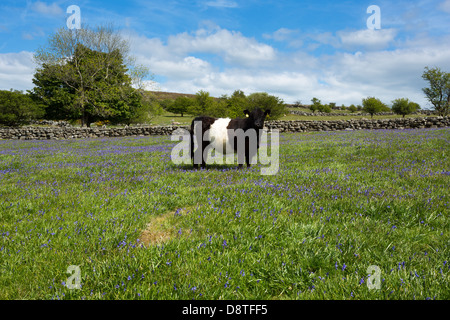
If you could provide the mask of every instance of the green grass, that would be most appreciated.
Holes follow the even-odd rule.
[[[133,137],[56,141],[0,141],[0,299],[444,299],[450,299],[449,270],[450,130],[446,129],[301,133],[280,135],[280,171],[274,176],[260,176],[261,165],[239,170],[234,165],[212,166],[206,170],[192,170],[190,165],[175,166],[170,160],[170,150],[176,144],[167,137]],[[70,274],[66,272],[70,265],[80,266],[82,288],[69,290],[65,285]],[[381,271],[381,289],[369,290],[367,267],[377,265]]]
[[[359,119],[365,118],[366,119],[393,119],[402,118],[402,115],[388,115],[386,116],[376,115],[372,118],[369,116],[351,115],[350,112],[348,116],[303,116],[291,114],[287,114],[279,119],[277,120],[283,120],[290,121],[295,120],[318,121],[342,120]],[[179,123],[182,125],[190,125],[194,117],[189,115],[184,115],[182,118],[181,115],[177,115],[167,112],[163,113],[165,114],[155,117],[152,121],[152,125],[170,125],[174,121]],[[407,118],[426,117],[423,115],[416,114],[418,115],[410,115],[406,116]],[[267,120],[271,120],[270,118]]]
[[[351,115],[350,112],[348,116],[303,116],[286,113],[286,115],[277,120],[291,121],[295,120],[318,121],[342,120],[359,119],[365,118],[366,119],[391,119],[402,118],[402,115],[392,115],[384,116],[376,115],[372,118],[369,116],[365,116]],[[164,113],[160,115],[154,117],[151,121],[150,125],[154,126],[157,125],[171,125],[175,122],[177,122],[181,125],[190,125],[192,121],[195,117],[191,115],[187,114],[182,116],[179,114],[174,114],[165,110]],[[423,115],[418,114],[414,115],[410,115],[406,116],[408,118],[427,117]],[[347,111],[333,110],[332,113],[341,112],[339,113],[344,113]],[[33,125],[40,127],[51,127],[48,125]],[[115,126],[107,125],[107,127],[117,127]],[[79,123],[74,126],[80,126],[80,123]],[[308,111],[301,109],[302,111],[310,112]],[[269,117],[268,120],[272,120]]]

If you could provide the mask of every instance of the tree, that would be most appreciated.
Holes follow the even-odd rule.
[[[152,121],[156,116],[163,114],[163,108],[157,100],[153,95],[147,92],[143,92],[142,99],[142,106],[136,110],[132,117],[126,122],[129,126],[132,123],[148,123]]]
[[[270,119],[277,119],[283,116],[287,111],[286,105],[282,99],[278,97],[269,94],[265,92],[260,92],[251,94],[247,97],[248,101],[248,110],[251,111],[256,108],[259,108],[263,110],[270,110]]]
[[[226,95],[221,97],[221,98],[214,100],[213,101],[213,102],[206,111],[206,114],[213,117],[219,118],[223,118],[228,116],[227,99]]]
[[[374,113],[381,112],[384,108],[388,107],[378,99],[374,97],[369,97],[362,100],[363,107],[362,109],[363,111],[371,114],[371,118],[373,118]]]
[[[132,58],[128,56],[129,44],[111,26],[101,26],[94,29],[85,28],[69,30],[63,27],[49,37],[47,45],[38,49],[34,57],[38,67],[33,81],[36,87],[33,91],[34,97],[48,103],[49,114],[58,115],[65,114],[67,118],[82,118],[82,125],[88,125],[94,121],[107,119],[116,122],[126,122],[130,120],[141,106],[142,94],[131,87],[133,79],[138,86],[143,81],[136,81],[136,77],[141,78],[145,76],[147,69],[132,66]],[[134,79],[127,73],[130,69],[134,70]]]
[[[312,104],[309,108],[313,113],[318,110],[321,105],[321,101],[317,98],[313,97],[311,100]]]
[[[16,126],[21,125],[27,123],[31,120],[38,119],[44,115],[44,106],[39,104],[35,103],[28,94],[25,94],[21,91],[11,89],[10,91],[4,90],[0,90],[0,124],[8,126]]]
[[[394,100],[392,103],[392,111],[395,113],[403,116],[403,118],[407,115],[412,113],[416,111],[421,108],[420,107],[418,103],[413,102],[406,98],[401,98]]]
[[[185,96],[180,96],[182,97],[177,97],[171,104],[166,107],[166,110],[173,113],[177,114],[181,114],[182,118],[184,114],[188,112],[189,107],[194,104],[194,100],[190,98]]]
[[[174,100],[172,99],[167,98],[163,100],[159,100],[159,103],[161,107],[165,110],[170,112],[169,110],[174,102]]]
[[[349,106],[348,110],[352,113],[356,112],[357,111],[357,107],[353,104]]]
[[[316,112],[318,108],[317,105],[313,104],[309,106],[309,109],[313,112],[311,113],[315,113],[315,110]]]
[[[292,106],[298,108],[303,107],[301,100],[296,100]]]
[[[56,75],[56,70],[50,70],[56,66],[53,66],[44,64],[41,69],[37,69],[32,81],[36,87],[29,91],[30,96],[36,103],[45,105],[45,113],[44,118],[51,120],[76,120],[80,118],[80,114],[73,108],[75,96],[75,91],[71,88],[65,85]]]
[[[422,76],[423,79],[429,82],[430,87],[427,87],[422,89],[428,99],[440,116],[447,116],[450,112],[450,73],[445,72],[440,69],[436,67],[431,69],[425,66],[425,70]]]
[[[231,96],[226,98],[227,108],[227,116],[233,118],[243,117],[244,113],[243,113],[246,108],[247,110],[249,102],[247,97],[242,90],[235,90]]]
[[[207,115],[207,110],[211,110],[212,106],[214,103],[214,99],[210,96],[209,92],[208,92],[201,90],[200,91],[196,93],[193,104],[189,106],[188,111],[189,114],[197,116],[198,115]]]
[[[319,99],[314,97],[311,100],[312,104],[309,108],[313,113],[316,111],[322,112],[329,113],[331,112],[331,108],[330,105],[323,105]],[[330,104],[333,105],[335,105],[335,103]]]

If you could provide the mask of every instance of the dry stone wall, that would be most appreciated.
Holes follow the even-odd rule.
[[[330,117],[337,116],[341,117],[344,116],[369,116],[370,118],[371,114],[370,113],[358,112],[353,113],[347,112],[340,112],[342,113],[334,112],[329,113],[323,112],[309,112],[297,110],[293,110],[288,113],[303,116],[325,116]],[[420,110],[411,114],[417,114],[427,116],[434,115],[437,113],[433,110]],[[386,116],[395,115],[395,113],[393,112],[379,112],[374,114],[374,115],[381,116]]]
[[[267,130],[277,129],[281,132],[331,131],[346,130],[358,130],[367,129],[371,130],[382,129],[412,129],[431,128],[450,127],[450,117],[430,117],[426,118],[402,118],[375,120],[361,119],[316,121],[304,120],[286,121],[278,120],[265,122]],[[76,139],[106,137],[137,136],[162,135],[169,135],[177,129],[188,129],[190,126],[172,125],[167,126],[145,126],[117,128],[55,127],[32,127],[10,128],[0,128],[0,139],[40,140],[53,139]]]
[[[380,129],[414,129],[431,128],[446,127],[450,126],[450,117],[429,117],[427,118],[406,118],[384,119],[369,120],[367,119],[361,119],[318,121],[302,121],[298,120],[294,121],[271,121],[266,123],[267,128],[272,129],[277,129],[281,132],[294,132],[317,131],[357,130],[367,129],[371,130]]]

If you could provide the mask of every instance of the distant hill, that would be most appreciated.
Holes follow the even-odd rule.
[[[176,93],[172,92],[153,91],[146,91],[149,93],[155,96],[157,100],[167,100],[165,99],[175,100],[176,98],[185,96],[190,98],[195,97],[195,94]]]

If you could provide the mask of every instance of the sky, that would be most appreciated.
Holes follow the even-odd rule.
[[[94,1],[85,0],[77,1],[20,1],[2,0],[0,4],[0,90],[30,90],[33,86],[32,81],[36,66],[33,61],[33,54],[38,48],[46,45],[48,38],[60,28],[65,27],[73,12],[67,12],[68,6],[75,5],[80,8],[80,20],[83,25],[94,26],[112,23],[130,43],[130,53],[139,63],[148,67],[152,75],[146,80],[147,89],[154,90],[194,94],[201,90],[209,92],[213,96],[231,95],[236,89],[245,93],[264,92],[280,97],[287,103],[301,102],[309,105],[313,96],[325,103],[334,102],[338,105],[361,104],[364,97],[375,96],[390,106],[393,99],[405,97],[420,104],[425,109],[432,107],[421,90],[428,85],[421,77],[425,67],[438,67],[450,73],[450,0],[418,1],[353,1],[211,0],[177,1],[168,0]],[[375,11],[368,7],[377,6]]]

